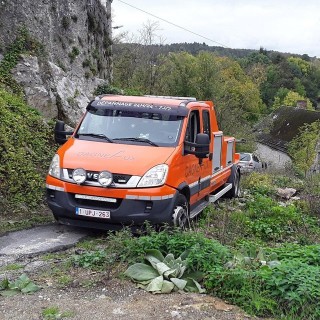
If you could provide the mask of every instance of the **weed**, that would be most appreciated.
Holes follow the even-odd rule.
[[[173,291],[182,291],[204,293],[205,291],[197,281],[197,278],[202,279],[203,275],[200,273],[190,273],[186,272],[188,251],[183,252],[176,260],[173,255],[169,254],[164,257],[160,251],[154,249],[152,250],[146,250],[146,254],[145,259],[147,263],[137,263],[132,265],[125,271],[125,275],[140,285],[138,286],[148,291],[154,293],[169,293]]]
[[[18,270],[23,268],[23,266],[19,264],[8,264],[10,265],[6,265],[3,269],[5,271],[13,271]]]
[[[11,281],[6,278],[0,282],[0,295],[5,296],[11,296],[15,295],[19,293],[25,293],[23,294],[33,293],[41,289],[40,288],[40,287],[35,284],[28,278],[26,274],[22,274],[19,278],[14,281]]]
[[[75,47],[72,47],[72,51],[71,52],[70,51],[68,55],[70,59],[71,64],[80,53],[80,51],[77,47],[73,46]]]
[[[44,319],[45,320],[56,320],[64,318],[73,317],[74,315],[75,314],[71,311],[67,311],[63,312],[60,311],[58,306],[51,306],[53,307],[49,307],[45,308],[42,312],[42,316]]]
[[[59,286],[63,286],[61,287],[67,286],[72,283],[73,279],[70,275],[64,274],[57,278],[57,282]]]

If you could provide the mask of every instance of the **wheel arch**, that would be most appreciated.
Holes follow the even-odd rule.
[[[190,190],[189,185],[185,182],[184,182],[180,184],[177,189],[179,192],[179,193],[183,194],[186,198],[189,204],[190,207]]]

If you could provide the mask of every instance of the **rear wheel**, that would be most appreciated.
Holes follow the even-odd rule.
[[[190,227],[189,204],[185,196],[183,194],[179,194],[176,200],[173,210],[172,218],[174,227],[180,227],[181,229],[185,229]]]
[[[236,198],[240,196],[240,172],[238,168],[234,165],[232,168],[231,176],[229,178],[227,182],[232,184],[232,188],[226,193],[226,197],[229,198]]]

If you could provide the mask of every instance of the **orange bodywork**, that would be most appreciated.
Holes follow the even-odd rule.
[[[161,109],[175,110],[180,107],[187,110],[188,114],[183,119],[179,136],[176,145],[155,147],[147,144],[142,144],[110,143],[103,141],[82,140],[77,138],[75,134],[56,152],[60,158],[60,166],[63,178],[59,178],[48,175],[46,181],[47,187],[50,192],[49,197],[54,200],[53,193],[57,191],[70,195],[84,195],[88,196],[133,201],[153,201],[158,205],[162,201],[174,198],[176,194],[183,191],[188,198],[190,208],[226,184],[231,174],[231,169],[239,160],[239,155],[235,153],[235,138],[223,136],[218,127],[213,103],[209,101],[205,102],[193,101],[182,102],[181,99],[168,98],[120,96],[107,95],[102,97],[99,101],[105,101],[125,109],[126,104],[132,105],[136,108],[152,109],[156,106]],[[162,164],[168,165],[167,177],[163,185],[154,187],[139,187],[135,186],[121,187],[105,187],[94,185],[77,184],[68,176],[70,169],[83,168],[90,172],[100,172],[106,170],[115,174],[131,176],[135,178],[137,182],[149,169]],[[209,115],[210,123],[210,135],[209,156],[200,160],[193,154],[188,154],[184,152],[185,147],[184,143],[188,126],[189,116],[194,111],[199,114],[200,124],[199,132],[205,132],[203,116],[206,111]]]

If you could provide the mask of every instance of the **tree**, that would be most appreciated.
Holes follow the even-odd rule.
[[[297,93],[298,92],[292,91],[290,90],[287,94],[283,101],[283,104],[287,106],[291,106],[296,107],[299,100],[306,100],[307,102],[307,109],[312,110],[313,110],[312,104],[310,100],[309,99],[302,96]]]
[[[314,163],[314,161],[316,154],[316,146],[320,138],[320,121],[317,121],[310,124],[306,124],[300,128],[298,134],[289,144],[288,152],[291,157],[296,168],[304,173],[305,177],[306,176],[311,167]]]
[[[162,45],[164,39],[157,33],[160,30],[158,22],[151,22],[149,21],[143,25],[138,37],[134,36],[118,39],[114,46],[114,85],[128,89],[137,89],[145,93],[151,94],[155,92],[154,88],[158,74],[160,56],[156,45]],[[126,43],[122,45],[121,41],[125,41]]]
[[[159,76],[156,85],[157,90],[159,94],[177,96],[196,96],[196,91],[194,82],[196,78],[196,72],[195,68],[196,64],[196,58],[192,55],[185,52],[179,53],[171,53],[167,56],[162,58],[162,62],[161,66],[159,70]]]
[[[307,75],[310,71],[311,67],[310,63],[300,58],[296,57],[289,57],[288,60],[288,62],[292,64],[298,68],[301,72],[303,75]]]

